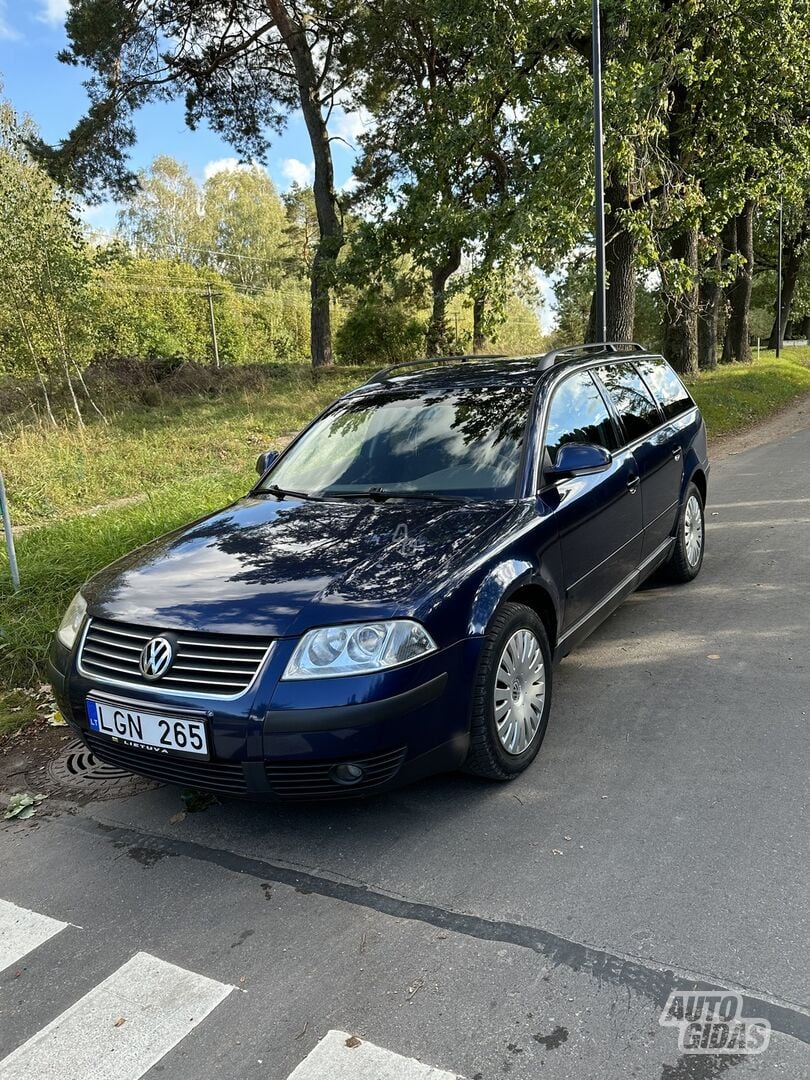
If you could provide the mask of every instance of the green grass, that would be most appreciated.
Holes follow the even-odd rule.
[[[765,418],[788,405],[803,393],[810,392],[810,347],[787,347],[778,361],[773,352],[763,352],[760,358],[749,365],[736,364],[719,366],[713,372],[706,372],[689,381],[689,386],[705,418],[710,437],[729,434],[743,429]]]
[[[0,544],[0,688],[33,686],[43,675],[49,639],[73,593],[96,571],[128,551],[238,498],[251,484],[255,454],[293,432],[340,392],[362,380],[362,370],[343,371],[315,384],[307,370],[291,370],[261,390],[227,395],[214,400],[178,399],[151,409],[141,407],[117,414],[109,425],[94,424],[81,434],[72,429],[19,428],[3,445],[3,464],[15,519],[32,526],[18,536],[17,544],[23,588],[17,595],[10,592],[5,554]],[[790,348],[778,362],[771,352],[753,364],[725,366],[691,381],[691,388],[704,413],[711,435],[727,434],[760,420],[810,390],[810,349]],[[28,712],[8,703],[8,691],[0,691],[0,729],[24,723]],[[110,507],[88,515],[87,509],[113,499],[135,496],[141,500],[131,505]]]
[[[253,469],[259,451],[278,447],[330,401],[363,380],[366,371],[358,368],[337,368],[314,379],[309,365],[290,365],[285,369],[276,368],[254,387],[211,398],[189,395],[168,400],[155,407],[137,406],[108,413],[108,424],[94,419],[83,431],[67,424],[56,429],[45,424],[7,423],[8,434],[0,433],[3,442],[2,467],[16,525],[34,525],[54,521],[116,500],[155,492],[181,477],[196,478],[228,472],[244,477]]]
[[[31,723],[37,718],[38,713],[35,703],[30,696],[20,689],[4,690],[0,689],[0,738],[12,734]]]

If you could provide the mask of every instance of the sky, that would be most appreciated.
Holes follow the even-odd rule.
[[[69,0],[0,0],[0,79],[4,93],[18,113],[31,115],[45,141],[53,143],[64,137],[86,110],[88,98],[82,84],[89,72],[59,62],[55,54],[68,43],[63,28]],[[133,169],[146,169],[157,154],[167,154],[186,163],[195,178],[201,181],[213,172],[237,164],[233,149],[218,135],[203,124],[193,132],[186,127],[182,102],[156,104],[144,107],[136,116],[137,141],[130,156]],[[309,184],[312,178],[312,157],[305,127],[300,117],[292,117],[282,135],[276,138],[267,157],[266,166],[280,192],[292,183]],[[349,180],[355,153],[344,141],[335,140],[333,144],[336,183],[341,186]],[[88,224],[99,230],[111,230],[116,222],[116,206],[110,202],[86,208],[84,212]],[[358,131],[358,118],[336,112],[331,129],[351,144]]]

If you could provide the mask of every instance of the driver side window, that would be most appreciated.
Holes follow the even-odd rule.
[[[546,429],[544,462],[555,464],[560,447],[568,443],[582,443],[598,445],[609,451],[614,451],[618,445],[612,421],[603,399],[589,372],[585,371],[573,375],[564,381],[556,390],[550,404]]]

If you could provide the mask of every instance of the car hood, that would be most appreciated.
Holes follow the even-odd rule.
[[[248,497],[223,510],[134,551],[93,578],[84,589],[91,616],[165,629],[191,629],[276,636],[296,634],[310,626],[349,619],[410,613],[421,598],[434,592],[464,557],[480,549],[484,537],[509,511],[509,503],[456,504],[413,500],[372,503],[365,500],[281,501],[266,497]]]

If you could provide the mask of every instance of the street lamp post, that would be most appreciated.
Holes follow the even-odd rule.
[[[780,195],[778,227],[778,257],[777,280],[777,320],[776,357],[779,358],[781,354],[783,332],[782,309],[782,262],[783,240],[783,196]]]
[[[604,199],[604,172],[602,116],[602,80],[600,10],[599,0],[592,0],[592,61],[593,83],[594,157],[595,171],[595,265],[596,275],[595,298],[595,340],[600,343],[606,341],[606,272],[604,222],[605,218]]]

